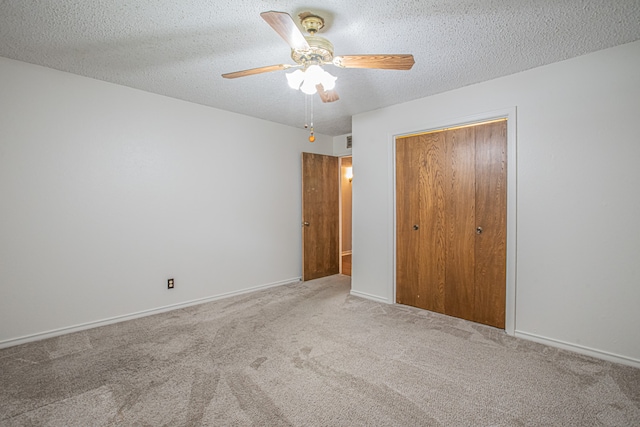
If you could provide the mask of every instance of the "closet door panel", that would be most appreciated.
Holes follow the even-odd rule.
[[[445,310],[446,314],[457,317],[472,320],[474,316],[475,247],[475,156],[474,127],[464,127],[446,131],[446,145],[447,153],[445,169],[446,227],[446,279]]]
[[[421,255],[421,268],[420,281],[421,297],[424,301],[423,308],[445,314],[445,280],[446,260],[445,256],[446,240],[445,217],[445,176],[443,172],[446,160],[445,138],[442,132],[419,135],[420,158],[420,191],[421,209],[420,213],[421,235],[420,245]]]
[[[476,287],[475,296],[476,308],[474,320],[481,323],[501,328],[505,327],[506,283],[506,180],[507,174],[506,131],[507,121],[500,121],[477,126],[476,133],[476,225],[481,228],[481,233],[476,235],[475,249],[476,257],[476,266],[475,279]]]
[[[420,216],[420,201],[417,183],[419,179],[419,148],[411,138],[399,138],[396,142],[396,302],[403,304],[420,307],[419,301],[420,289],[419,284],[421,251],[419,246],[420,240],[419,226]]]

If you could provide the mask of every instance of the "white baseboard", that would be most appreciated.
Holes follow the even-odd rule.
[[[184,302],[133,313],[85,323],[81,324],[28,335],[16,338],[0,341],[0,349],[67,334],[134,319],[192,306],[214,301],[269,288],[280,286],[301,281],[301,277],[298,277],[280,281],[256,286],[237,291],[230,292]]]
[[[566,342],[516,330],[514,334],[516,337],[558,348],[600,359],[637,368],[640,368],[640,360],[634,358],[623,356],[605,351],[595,349]],[[360,297],[382,303],[390,304],[389,300],[373,295],[353,290],[349,293],[353,296]]]
[[[378,296],[366,293],[353,290],[350,290],[350,295],[367,299],[386,304],[390,304],[390,303],[386,298],[382,298]]]
[[[553,347],[559,348],[577,353],[612,362],[630,366],[637,368],[640,368],[640,360],[607,352],[562,341],[544,337],[538,335],[516,330],[515,333],[516,337],[540,343]]]

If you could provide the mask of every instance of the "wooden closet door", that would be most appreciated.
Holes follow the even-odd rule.
[[[419,165],[419,158],[421,150],[420,143],[407,139],[398,139],[396,146],[396,159],[398,166],[396,170],[396,197],[397,203],[396,207],[397,245],[396,250],[397,256],[396,301],[403,304],[424,308],[420,301],[420,264],[419,260],[421,251],[419,244],[420,240],[419,219],[421,202],[420,197],[419,186],[415,184],[420,181],[421,169]]]
[[[507,121],[500,121],[477,126],[475,139],[476,149],[476,225],[482,229],[481,234],[476,234],[475,247],[476,266],[475,273],[475,308],[474,321],[500,328],[505,328],[506,284],[506,191],[507,164],[506,141]]]
[[[441,133],[433,133],[398,139],[396,145],[397,218],[397,258],[396,302],[442,313],[445,311],[445,244],[444,177],[441,171],[446,160],[446,156]]]
[[[421,179],[418,186],[421,202],[421,209],[419,217],[420,233],[420,287],[422,308],[441,313],[446,312],[446,245],[446,214],[445,210],[446,178],[441,172],[446,162],[446,151],[443,145],[443,133],[432,133],[415,137],[419,142],[420,152],[419,156],[420,160]]]
[[[475,127],[464,127],[443,132],[447,154],[445,168],[443,172],[445,177],[446,223],[445,257],[446,261],[446,284],[445,313],[449,315],[470,320],[474,319],[475,289],[475,230],[476,226],[475,209]]]
[[[397,228],[396,263],[396,302],[402,303],[498,327],[504,328],[506,278],[506,120],[398,138],[396,142],[396,224]]]

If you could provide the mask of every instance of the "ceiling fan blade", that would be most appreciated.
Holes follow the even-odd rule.
[[[388,69],[399,70],[410,70],[415,62],[412,54],[386,55],[382,54],[380,55],[350,55],[336,56],[333,61],[333,64],[339,67],[350,68]]]
[[[339,97],[337,93],[334,89],[327,91],[326,92],[322,84],[317,84],[316,87],[317,92],[323,103],[335,102],[335,101],[339,100]]]
[[[275,71],[287,69],[295,66],[296,65],[282,64],[274,65],[256,68],[240,71],[223,74],[222,75],[223,78],[233,79],[236,78],[258,74]]]
[[[310,47],[304,36],[298,28],[290,15],[284,12],[269,11],[261,13],[261,17],[287,42],[292,49],[301,49],[308,50]]]

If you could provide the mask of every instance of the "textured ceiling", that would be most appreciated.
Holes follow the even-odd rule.
[[[449,90],[640,39],[640,0],[381,0],[319,1],[207,0],[0,0],[0,56],[19,60],[297,127],[304,125],[305,95],[288,88],[283,70],[231,80],[221,78],[222,73],[275,64],[292,63],[289,46],[260,18],[260,12],[273,10],[289,12],[298,23],[297,14],[303,11],[316,12],[325,18],[326,25],[321,34],[335,44],[335,55],[393,53],[413,53],[416,63],[411,71],[347,69],[327,66],[327,70],[339,77],[336,88],[341,100],[324,105],[315,97],[315,131],[329,136],[350,133],[352,115]]]

